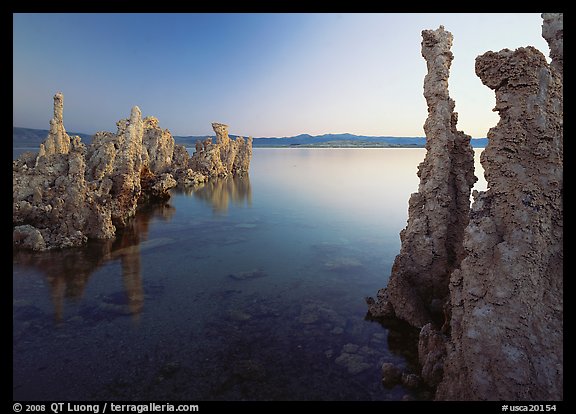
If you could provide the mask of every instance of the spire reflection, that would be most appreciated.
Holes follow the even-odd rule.
[[[230,176],[223,178],[213,179],[206,183],[187,189],[185,193],[210,204],[213,208],[214,214],[225,214],[228,210],[230,203],[240,206],[245,203],[249,206],[252,206],[252,193],[249,175],[243,176]]]
[[[149,226],[153,219],[170,220],[175,212],[175,208],[167,204],[147,206],[139,210],[137,215],[129,223],[126,227],[117,232],[116,238],[112,240],[89,241],[87,245],[82,247],[43,252],[34,252],[19,250],[13,251],[13,262],[19,266],[32,267],[39,273],[43,273],[49,287],[54,309],[55,322],[62,322],[64,314],[64,305],[66,300],[78,301],[82,299],[90,276],[102,266],[119,259],[122,271],[122,277],[127,303],[119,305],[124,308],[121,312],[130,313],[136,322],[144,307],[144,293],[141,270],[141,245],[148,237]]]

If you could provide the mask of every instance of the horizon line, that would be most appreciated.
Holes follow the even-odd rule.
[[[314,135],[307,133],[303,133],[287,136],[252,136],[253,139],[268,139],[266,138],[275,139],[288,139],[304,135],[312,137],[319,137],[329,135],[349,135],[357,137],[378,138],[398,138],[403,139],[426,138],[426,135],[416,136],[383,135],[367,135],[355,134],[347,132],[341,133],[328,132],[322,134]],[[210,135],[205,134],[195,135],[186,135],[174,134],[170,133],[174,137],[179,137],[183,138],[192,137],[214,137],[216,134]],[[18,126],[13,126],[13,128],[29,129],[43,131],[49,131],[49,129],[41,128],[34,128]],[[70,134],[80,134],[94,136],[96,133],[92,134],[79,131],[66,131]],[[229,133],[229,135],[246,138],[252,135],[246,135]],[[485,137],[471,137],[471,139],[485,139],[488,137],[484,136]],[[106,131],[104,129],[96,132]]]

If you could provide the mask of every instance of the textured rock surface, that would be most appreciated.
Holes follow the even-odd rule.
[[[106,222],[98,223],[98,208],[93,197],[87,191],[88,187],[85,178],[85,147],[80,141],[79,137],[72,138],[70,151],[66,154],[58,153],[38,157],[36,166],[27,165],[25,160],[20,159],[13,161],[13,224],[17,226],[26,225],[28,229],[33,226],[41,233],[44,244],[40,242],[30,245],[23,243],[21,247],[40,249],[55,246],[63,247],[79,245],[85,242],[88,237],[96,237],[102,232],[107,231]],[[13,234],[14,240],[18,239],[18,227],[16,227]]]
[[[424,126],[427,139],[426,145],[427,153],[417,172],[420,180],[418,192],[411,195],[409,203],[409,219],[406,227],[400,234],[402,244],[400,254],[396,257],[387,288],[379,292],[377,301],[369,300],[369,312],[374,316],[395,316],[418,328],[434,320],[440,323],[443,318],[442,310],[448,296],[448,281],[451,271],[457,268],[463,256],[462,242],[464,229],[468,222],[471,188],[476,180],[473,171],[473,151],[470,145],[470,136],[456,130],[457,115],[454,111],[454,101],[449,97],[448,86],[449,70],[453,56],[450,51],[453,36],[441,26],[436,30],[423,30],[422,53],[427,62],[428,72],[424,81],[424,95],[427,101],[429,114]]]
[[[446,348],[447,338],[444,334],[433,328],[430,322],[422,328],[419,335],[418,350],[419,361],[421,368],[421,377],[429,386],[436,387],[441,381],[443,377],[444,360],[446,355]]]
[[[70,137],[66,132],[63,123],[63,94],[59,92],[54,95],[54,116],[50,121],[50,129],[49,134],[44,143],[41,143],[38,157],[47,156],[55,154],[65,154],[69,152],[70,148]]]
[[[143,121],[144,134],[143,135],[143,158],[145,163],[153,173],[165,173],[171,170],[175,144],[173,137],[167,129],[160,129],[158,118],[152,117],[146,117]]]
[[[563,396],[563,244],[563,104],[561,70],[551,69],[542,53],[531,46],[513,51],[488,52],[476,59],[476,72],[484,84],[495,91],[500,122],[488,132],[489,144],[480,157],[488,184],[488,191],[476,194],[464,240],[467,256],[450,278],[452,312],[450,324],[451,336],[444,368],[444,378],[437,391],[436,399],[523,400],[561,400]]]
[[[252,137],[248,137],[246,140],[242,137],[238,137],[235,141],[236,149],[237,147],[236,155],[233,162],[232,167],[232,174],[236,176],[244,176],[248,174],[250,163],[252,157],[253,139]]]
[[[13,245],[21,247],[26,249],[37,250],[44,250],[46,247],[44,239],[41,234],[39,230],[34,227],[30,225],[24,225],[20,226],[16,226],[13,231]]]
[[[252,152],[252,137],[245,140],[241,136],[234,140],[230,139],[228,132],[229,126],[218,123],[212,123],[213,130],[216,134],[216,143],[213,143],[211,138],[207,138],[205,141],[196,143],[196,150],[189,162],[190,168],[208,177],[225,177],[229,175],[234,175],[241,176],[247,174],[249,169]]]
[[[160,127],[157,119],[153,117],[142,119],[139,107],[133,107],[129,118],[117,122],[117,133],[97,132],[88,148],[81,142],[80,137],[68,137],[63,122],[63,96],[58,92],[54,98],[54,117],[51,121],[50,131],[37,156],[27,152],[13,162],[13,243],[15,247],[36,250],[82,245],[90,238],[107,239],[115,236],[117,228],[124,228],[136,213],[139,204],[153,200],[162,200],[170,197],[169,190],[177,185],[194,185],[205,182],[210,176],[242,175],[248,171],[252,146],[242,139],[231,141],[223,125],[215,129],[219,135],[219,142],[210,148],[205,169],[212,173],[205,175],[193,168],[193,163],[185,147],[176,145],[169,131]]]
[[[114,147],[118,149],[113,157],[112,172],[108,177],[104,177],[103,181],[108,179],[113,183],[108,193],[111,197],[108,202],[111,208],[112,220],[116,226],[124,227],[130,217],[135,216],[137,203],[141,193],[141,185],[140,174],[143,167],[142,152],[143,124],[139,107],[132,107],[130,119],[124,119],[117,122],[118,130],[114,139]],[[95,168],[94,164],[89,164],[89,168]]]
[[[543,20],[542,31],[542,35],[548,43],[550,49],[550,53],[549,55],[552,60],[551,64],[552,68],[558,71],[561,77],[563,74],[563,13],[543,13],[542,16]]]
[[[396,385],[401,382],[402,372],[398,367],[391,363],[386,362],[383,363],[381,368],[382,378],[382,382],[385,387],[390,388]]]

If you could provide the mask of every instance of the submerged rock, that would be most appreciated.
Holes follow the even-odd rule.
[[[336,364],[337,364],[347,369],[348,373],[351,375],[356,375],[368,369],[372,368],[371,364],[366,362],[365,357],[361,355],[353,353],[347,352],[343,351],[335,360]]]
[[[310,325],[318,323],[328,323],[336,328],[343,328],[346,322],[344,318],[339,315],[335,310],[326,304],[321,302],[310,302],[302,305],[299,317],[297,319],[299,323],[306,325]]]
[[[398,367],[391,363],[386,362],[382,364],[381,370],[382,376],[382,382],[385,387],[390,388],[400,383],[402,376],[402,372]]]
[[[324,266],[326,270],[337,273],[347,273],[356,272],[360,271],[365,270],[363,263],[355,257],[338,257],[325,262]]]
[[[227,276],[231,278],[233,278],[232,279],[241,281],[265,277],[269,275],[261,269],[254,269],[256,270],[247,271],[236,273],[232,273]]]
[[[418,345],[418,353],[421,370],[421,378],[430,386],[435,387],[441,382],[444,372],[444,360],[446,356],[446,346],[448,338],[443,334],[432,327],[432,324],[427,324],[420,330]]]
[[[241,378],[246,380],[259,381],[266,379],[266,368],[260,361],[252,359],[238,360],[232,368],[233,375]]]
[[[241,322],[246,321],[252,318],[252,316],[248,313],[240,309],[230,309],[227,313],[228,319],[229,319],[234,322]]]
[[[401,378],[401,382],[406,388],[411,389],[416,389],[420,386],[421,382],[421,378],[417,375],[412,373],[402,373]]]

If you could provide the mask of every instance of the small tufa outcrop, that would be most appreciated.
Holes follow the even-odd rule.
[[[252,136],[246,140],[240,136],[235,140],[230,139],[228,132],[228,126],[220,123],[212,123],[213,130],[216,134],[216,143],[213,143],[211,138],[207,138],[204,142],[197,141],[196,146],[196,150],[190,160],[190,167],[208,177],[225,177],[229,175],[240,176],[247,174],[249,169],[252,152]]]
[[[449,97],[448,86],[449,71],[453,57],[451,50],[453,35],[441,26],[436,30],[422,30],[422,54],[427,63],[428,71],[424,81],[424,93],[428,106],[428,117],[424,125],[427,139],[426,144],[427,153],[425,158],[418,168],[420,183],[417,193],[412,194],[409,203],[409,215],[407,227],[399,234],[402,242],[400,254],[396,257],[387,288],[381,290],[376,301],[369,298],[369,313],[374,317],[397,317],[419,328],[430,322],[442,323],[444,306],[448,297],[448,282],[450,273],[459,266],[464,254],[462,246],[463,234],[468,221],[471,188],[475,182],[473,153],[469,136],[456,129],[457,115],[454,111],[455,102]]]

